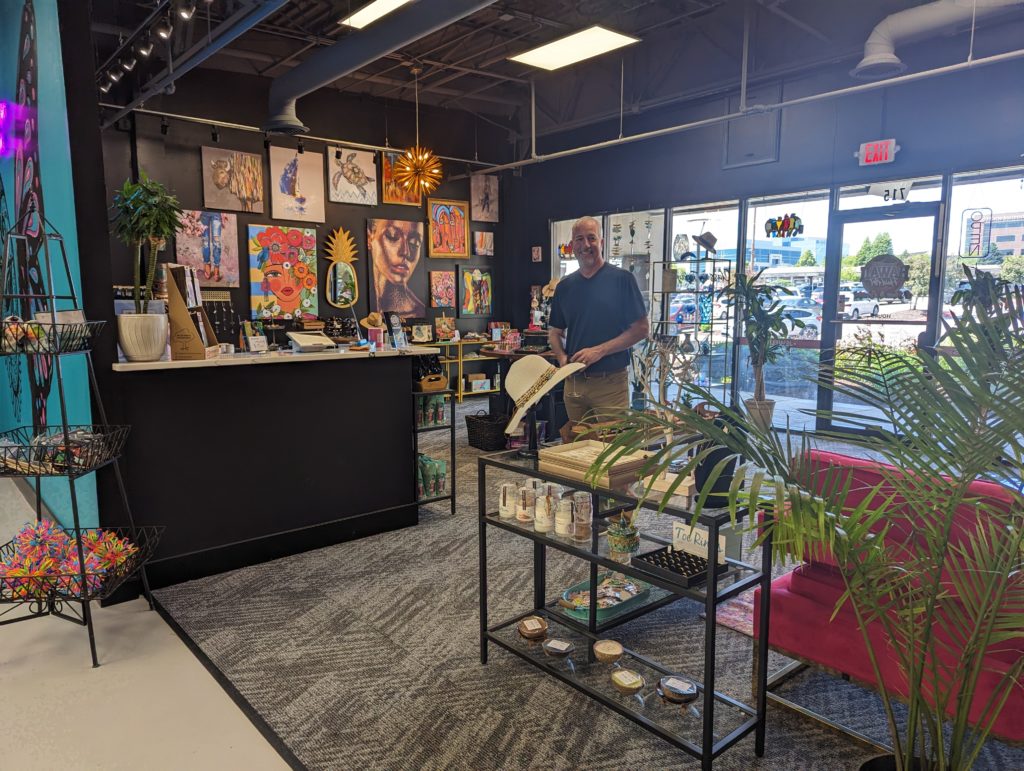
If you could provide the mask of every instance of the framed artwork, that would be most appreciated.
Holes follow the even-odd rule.
[[[441,316],[434,319],[436,337],[438,341],[443,341],[450,340],[454,337],[456,330],[456,321],[454,317]]]
[[[468,204],[464,201],[441,199],[428,199],[428,213],[430,228],[430,243],[429,256],[433,258],[469,258],[469,235]]]
[[[393,174],[394,164],[403,153],[399,151],[381,151],[382,203],[387,203],[415,206],[422,206],[422,195],[416,190],[406,190],[395,182]]]
[[[225,213],[194,210],[184,210],[181,216],[175,238],[175,258],[177,263],[195,268],[201,287],[228,288],[240,286],[239,263],[239,244],[237,226],[237,215]]]
[[[329,201],[334,202],[376,206],[378,202],[377,187],[376,152],[366,151],[334,146],[328,152]]]
[[[217,147],[202,146],[201,150],[204,208],[259,213],[264,213],[264,193],[263,160],[260,155]]]
[[[477,231],[473,233],[473,253],[477,256],[494,256],[494,232],[489,232]]]
[[[369,310],[384,313],[396,313],[402,318],[426,316],[427,271],[420,266],[424,235],[424,224],[420,222],[386,219],[367,219],[367,247],[370,258],[370,285]]]
[[[284,226],[250,225],[248,229],[248,247],[250,274],[250,299],[253,319],[315,319],[318,313],[316,230],[311,228],[297,228]]]
[[[456,275],[455,271],[430,271],[430,291],[431,307],[438,308],[456,308]]]
[[[416,343],[428,343],[433,341],[433,330],[430,324],[423,323],[425,324],[414,324],[411,328],[411,342]]]
[[[307,151],[302,154],[291,148],[271,146],[270,151],[271,195],[271,217],[279,219],[323,223],[325,219],[324,198],[324,154]]]
[[[464,318],[473,318],[488,317],[492,315],[493,307],[493,283],[491,271],[485,268],[460,268],[460,288],[459,317]]]
[[[498,175],[474,175],[470,177],[472,212],[472,220],[482,222],[499,222],[498,179]]]

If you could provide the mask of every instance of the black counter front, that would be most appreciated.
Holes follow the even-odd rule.
[[[132,426],[124,458],[128,495],[137,524],[167,526],[148,573],[152,587],[162,586],[417,523],[411,391],[411,356],[397,355],[370,357],[298,355],[276,360],[132,364],[117,365],[123,419]],[[113,525],[106,512],[120,513],[119,501],[107,499],[101,486],[100,513],[104,524]],[[274,366],[224,366],[249,363]]]

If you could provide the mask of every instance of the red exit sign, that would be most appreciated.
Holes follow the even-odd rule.
[[[861,166],[867,166],[891,163],[895,160],[895,156],[900,148],[896,143],[896,139],[887,139],[863,143],[855,155],[858,159]]]

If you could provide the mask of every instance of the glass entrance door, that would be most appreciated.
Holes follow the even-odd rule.
[[[896,209],[890,208],[834,212],[830,223],[825,276],[822,294],[822,375],[827,381],[833,362],[836,379],[842,379],[844,366],[855,366],[854,349],[861,350],[867,346],[880,351],[911,353],[917,345],[933,346],[943,304],[936,247],[940,234],[940,203],[908,203]],[[818,430],[854,430],[854,424],[839,417],[838,412],[874,417],[883,428],[882,413],[866,404],[834,392],[831,388],[818,389],[818,410],[837,413],[833,419],[818,417]]]

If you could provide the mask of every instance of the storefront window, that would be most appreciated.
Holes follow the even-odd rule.
[[[989,271],[1010,282],[1024,284],[1024,166],[1000,170],[957,175],[953,177],[948,219],[949,225],[946,241],[944,293],[945,313],[953,309],[948,304],[954,292],[965,278],[962,266],[967,265],[980,270]]]
[[[578,263],[572,255],[572,227],[578,218],[551,222],[551,244],[552,278],[560,278],[574,272],[578,269]]]
[[[814,381],[818,371],[822,326],[823,282],[829,221],[829,191],[815,191],[803,194],[753,199],[748,202],[747,216],[746,267],[748,275],[763,270],[762,281],[785,288],[791,293],[780,296],[791,312],[791,317],[803,321],[803,327],[792,323],[784,354],[776,362],[765,367],[766,396],[776,401],[774,420],[776,426],[802,430],[814,430],[815,416],[806,413],[817,408],[817,386]],[[739,399],[752,398],[754,387],[753,371],[750,366],[745,340],[740,340],[739,351]],[[848,246],[844,244],[843,255],[848,254]]]

